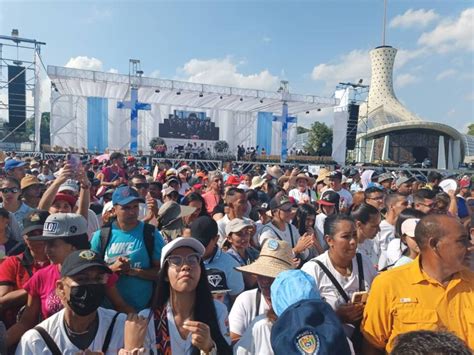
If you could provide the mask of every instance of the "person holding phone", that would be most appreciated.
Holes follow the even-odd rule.
[[[101,181],[101,186],[108,187],[117,187],[126,182],[127,178],[126,177],[126,173],[124,167],[124,155],[119,152],[115,152],[110,155],[110,159],[111,165],[103,168],[100,174],[98,177]]]

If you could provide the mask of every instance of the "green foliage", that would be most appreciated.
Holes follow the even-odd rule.
[[[41,116],[40,136],[40,140],[41,144],[51,145],[50,144],[50,112],[43,112]]]
[[[310,131],[311,130],[304,127],[298,126],[297,127],[297,134],[299,134],[306,133]]]
[[[468,131],[467,134],[470,135],[474,136],[474,124],[470,124],[468,127]]]
[[[155,137],[150,140],[149,144],[152,149],[155,149],[155,147],[160,145],[164,145],[166,144],[163,138],[157,137]]]
[[[214,144],[214,148],[216,152],[224,152],[228,150],[229,146],[227,142],[220,140],[222,141],[218,141]]]
[[[331,128],[324,123],[318,122],[314,122],[311,127],[309,132],[308,141],[305,148],[311,155],[326,156],[331,156],[332,152],[332,143],[333,133]]]

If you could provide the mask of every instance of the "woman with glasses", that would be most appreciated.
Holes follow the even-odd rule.
[[[21,193],[20,182],[16,178],[10,177],[4,177],[1,183],[0,193],[3,201],[0,207],[4,208],[11,213],[12,213],[21,230],[23,229],[23,220],[27,214],[33,210],[33,209],[24,203],[21,199]]]
[[[186,238],[178,237],[163,248],[161,256],[161,269],[159,273],[156,296],[153,301],[151,310],[145,310],[140,313],[143,317],[136,318],[134,324],[126,324],[125,329],[126,334],[124,348],[120,353],[129,354],[141,348],[146,351],[150,350],[155,354],[228,354],[233,353],[229,344],[227,325],[227,313],[225,305],[213,300],[209,287],[204,265],[202,259],[205,249],[201,243],[193,238]]]

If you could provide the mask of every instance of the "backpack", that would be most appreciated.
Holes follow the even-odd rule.
[[[152,224],[144,223],[144,243],[150,260],[150,264],[152,263],[153,259],[155,232],[155,228]],[[111,225],[106,225],[100,229],[100,254],[102,258],[105,258],[105,254],[106,250],[111,238],[111,229],[112,231]]]

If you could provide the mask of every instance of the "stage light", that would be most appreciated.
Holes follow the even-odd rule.
[[[321,108],[318,108],[317,111],[320,112],[321,112]]]
[[[263,99],[262,100],[261,98],[260,103],[263,103]]]
[[[243,100],[243,98],[240,98],[241,103]]]
[[[175,93],[177,94],[175,95],[181,95],[181,92],[179,91]]]
[[[220,99],[223,99],[223,96],[220,96]]]
[[[201,93],[200,92],[199,97],[203,97],[203,93]]]
[[[160,91],[161,90],[157,89],[156,88],[155,93],[160,93]]]
[[[307,111],[306,110],[306,114],[309,114],[311,112]]]

